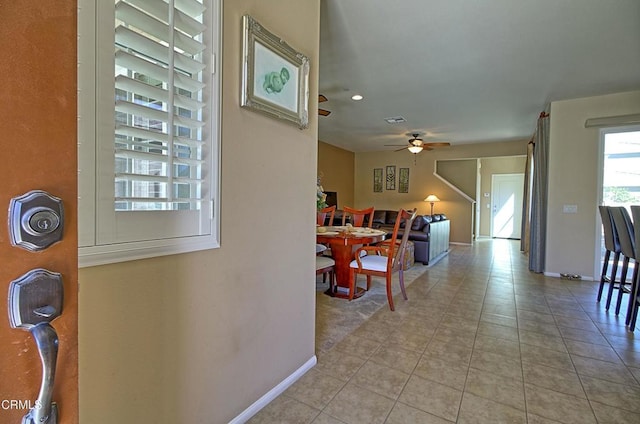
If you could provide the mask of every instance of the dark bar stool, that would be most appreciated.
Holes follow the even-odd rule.
[[[599,206],[599,210],[603,227],[604,238],[605,242],[605,252],[597,298],[597,301],[600,302],[605,284],[608,283],[613,287],[616,283],[615,279],[617,272],[621,251],[617,233],[608,206]],[[613,252],[613,262],[610,278],[607,274],[610,259]],[[606,302],[606,308],[608,311],[610,304],[612,290],[610,290]]]
[[[636,280],[638,275],[638,268],[636,259],[635,238],[635,234],[632,222],[627,211],[624,207],[610,207],[610,211],[619,240],[622,254],[624,256],[623,265],[619,286],[618,298],[617,298],[615,314],[618,315],[620,310],[623,295],[625,291],[624,287],[626,283],[626,276],[628,269],[630,260],[633,259],[635,264],[633,273],[632,282]],[[613,292],[610,285],[609,293]]]
[[[633,279],[627,314],[626,323],[629,324],[629,330],[634,332],[638,313],[640,305],[640,277],[636,271],[636,278]],[[633,224],[635,235],[635,244],[637,248],[640,248],[640,206],[634,205],[630,207],[633,219]],[[638,266],[638,261],[636,261],[636,269]]]

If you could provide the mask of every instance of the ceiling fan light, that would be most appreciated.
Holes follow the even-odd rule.
[[[362,100],[363,98],[363,96],[359,94],[354,94],[351,98],[352,100],[357,101]]]
[[[422,146],[412,145],[413,146],[409,146],[408,149],[411,153],[415,154],[420,153],[423,149],[423,147]]]

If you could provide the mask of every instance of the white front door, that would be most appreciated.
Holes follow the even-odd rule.
[[[494,174],[492,177],[492,228],[491,235],[495,238],[500,238],[521,239],[521,234],[522,211],[524,180],[524,174]]]

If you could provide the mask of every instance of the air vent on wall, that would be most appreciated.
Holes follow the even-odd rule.
[[[395,124],[407,122],[405,118],[401,116],[395,116],[397,117],[393,117],[385,118],[385,121],[390,124]]]

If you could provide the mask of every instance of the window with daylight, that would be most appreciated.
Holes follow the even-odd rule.
[[[218,0],[117,0],[113,2],[93,0],[79,0],[79,68],[80,246],[80,264],[87,265],[119,261],[217,247],[217,222],[219,110],[218,64],[216,60],[221,32]],[[83,5],[89,2],[95,28],[83,24],[83,14],[89,13]],[[94,97],[88,98],[82,93],[87,86],[95,92],[95,103],[84,108]],[[88,63],[93,63],[94,88],[89,80]],[[94,116],[86,116],[88,110],[94,110]],[[83,208],[90,198],[93,204]],[[93,165],[86,163],[95,157]]]

